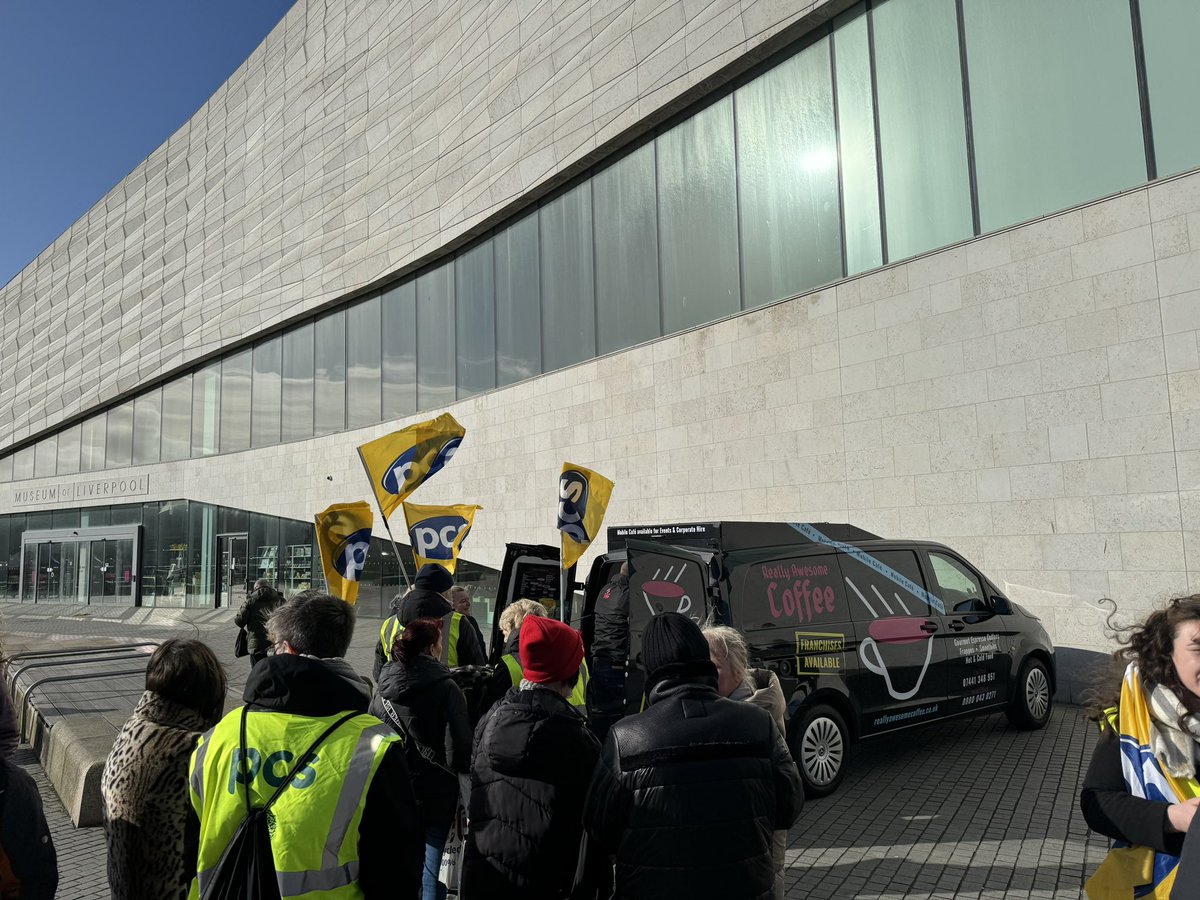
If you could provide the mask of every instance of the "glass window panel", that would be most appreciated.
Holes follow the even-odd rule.
[[[312,584],[312,574],[314,561],[312,549],[313,539],[313,524],[292,520],[281,520],[281,548],[283,555],[280,571],[279,588],[287,597],[296,592],[309,589]]]
[[[860,6],[838,22],[833,36],[835,55],[839,136],[842,172],[846,274],[855,274],[882,265],[882,257],[874,115],[871,84],[867,18]]]
[[[161,408],[162,395],[158,388],[140,396],[134,400],[134,431],[133,464],[145,464],[158,462],[160,458]]]
[[[74,474],[79,471],[80,459],[80,444],[81,426],[77,424],[59,433],[58,440],[56,468],[57,474],[62,475]]]
[[[0,482],[4,482],[11,481],[13,477],[13,455],[8,455],[0,459]]]
[[[13,478],[17,481],[33,478],[35,470],[35,449],[32,445],[17,451],[13,458]]]
[[[543,360],[547,371],[552,371],[595,356],[595,316],[591,198],[591,182],[585,182],[539,209],[541,235]]]
[[[52,476],[56,474],[57,452],[58,437],[52,435],[35,445],[35,467],[34,476],[39,478]]]
[[[1200,117],[1196,111],[1195,87],[1200,81],[1200,55],[1196,48],[1196,39],[1200,31],[1200,5],[1193,0],[1143,0],[1140,6],[1148,88],[1157,172],[1159,177],[1183,171],[1200,165]]]
[[[497,384],[503,386],[530,378],[542,373],[541,356],[540,260],[538,217],[535,212],[493,236],[495,269],[497,356]]]
[[[133,405],[131,401],[109,409],[105,445],[105,468],[111,468],[130,465],[132,460],[133,426]]]
[[[380,298],[376,296],[350,307],[347,311],[347,427],[353,428],[381,421],[381,323]]]
[[[314,361],[314,326],[310,323],[283,334],[283,366],[281,440],[285,442],[311,437],[313,433]]]
[[[343,309],[320,318],[315,324],[314,381],[314,434],[325,434],[343,430],[345,426],[346,380],[346,317]]]
[[[187,543],[187,574],[185,606],[212,608],[215,601],[216,556],[216,518],[217,508],[208,504],[191,502],[188,509],[189,529]]]
[[[247,449],[250,445],[252,349],[247,349],[223,358],[221,365],[221,382],[219,444],[222,453]]]
[[[492,241],[487,241],[461,254],[455,261],[457,365],[456,375],[457,397],[462,398],[494,388],[496,384],[495,306],[493,250]]]
[[[192,376],[192,457],[215,454],[218,450],[218,432],[221,380],[221,364],[218,362],[197,371]]]
[[[410,280],[386,290],[381,299],[383,400],[382,420],[390,420],[406,416],[416,411],[416,329],[415,280]]]
[[[739,262],[737,246],[737,214],[733,109],[732,97],[726,97],[657,138],[657,145],[664,333],[671,333],[732,314],[741,308]]]
[[[183,606],[188,582],[188,501],[164,501],[157,504],[146,504],[143,511],[144,539],[147,553],[151,552],[151,541],[154,540],[155,567],[152,572],[143,558],[143,594],[152,590],[157,606]],[[150,525],[152,514],[157,520],[153,530]]]
[[[454,301],[453,267],[450,262],[421,275],[416,280],[416,305],[419,352],[417,358],[417,409],[426,410],[444,406],[455,401],[454,369],[455,365]]]
[[[964,0],[964,15],[981,231],[991,231],[1146,181],[1145,157],[1128,0],[1010,0],[1002,4],[980,0]]]
[[[257,344],[253,350],[251,433],[251,445],[257,447],[275,444],[280,441],[281,427],[281,402],[282,338],[277,336]]]
[[[887,0],[872,8],[886,228],[889,261],[901,259],[969,237],[973,232],[955,0]]]
[[[166,384],[162,389],[161,454],[162,461],[186,459],[190,455],[192,400],[192,376],[188,374]]]
[[[593,181],[598,348],[601,354],[631,346],[659,336],[661,330],[659,286],[657,204],[654,145],[647,144],[595,175]]]
[[[84,473],[104,469],[106,418],[106,414],[102,413],[82,422],[80,450],[80,462],[79,471]]]
[[[749,308],[803,292],[807,288],[837,280],[841,275],[841,254],[837,138],[834,123],[833,92],[828,38],[823,38],[736,91],[735,102],[745,306]]]

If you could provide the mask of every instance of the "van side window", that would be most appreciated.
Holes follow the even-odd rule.
[[[843,587],[852,618],[857,621],[869,622],[875,619],[896,616],[930,617],[938,612],[931,605],[915,552],[907,550],[864,550],[866,561],[844,554],[839,555],[844,582]]]
[[[929,556],[932,567],[938,595],[942,598],[948,615],[988,611],[988,606],[983,595],[979,581],[975,575],[956,559],[941,553],[930,551]]]
[[[844,622],[850,620],[835,553],[778,559],[745,564],[738,567],[731,578],[734,622],[741,631],[750,632],[764,629],[804,627],[825,623]]]

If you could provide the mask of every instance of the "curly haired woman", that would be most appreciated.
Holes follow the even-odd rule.
[[[1103,732],[1088,769],[1079,801],[1089,828],[1114,840],[1111,851],[1085,887],[1091,900],[1140,897],[1159,898],[1179,897],[1186,888],[1178,865],[1186,834],[1200,805],[1197,765],[1200,754],[1200,595],[1171,599],[1164,609],[1154,611],[1131,630],[1122,647],[1114,653],[1112,670],[1093,695],[1092,712]]]

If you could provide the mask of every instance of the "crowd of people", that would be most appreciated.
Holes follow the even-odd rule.
[[[802,785],[786,741],[786,701],[777,675],[752,666],[745,637],[726,625],[704,627],[675,612],[653,616],[640,638],[641,712],[626,716],[628,640],[618,627],[628,612],[628,573],[623,569],[600,595],[587,704],[579,700],[588,669],[582,636],[533,600],[517,600],[502,610],[498,660],[489,666],[469,598],[439,566],[426,567],[380,629],[373,679],[358,674],[345,659],[355,627],[354,608],[323,592],[305,591],[286,601],[257,584],[237,618],[250,630],[253,662],[239,706],[226,714],[227,675],[211,649],[199,640],[168,639],[148,659],[145,691],[115,743],[102,777],[109,885],[115,899],[230,897],[405,897],[442,900],[451,886],[464,900],[704,897],[783,898],[785,837],[803,809]],[[1113,839],[1112,849],[1086,886],[1091,899],[1200,897],[1200,595],[1175,599],[1128,630],[1093,693],[1091,711],[1101,731],[1079,800],[1088,827]],[[58,879],[54,848],[35,785],[9,758],[18,740],[11,702],[0,694],[0,897],[54,898]]]
[[[440,566],[425,566],[380,629],[371,679],[361,676],[345,660],[355,625],[354,609],[337,598],[309,590],[284,601],[266,584],[255,584],[236,619],[247,631],[252,666],[238,707],[225,713],[226,674],[212,651],[198,640],[174,639],[160,645],[148,662],[145,692],[114,746],[102,780],[110,887],[116,900],[224,896],[444,898],[451,887],[465,900],[696,896],[765,900],[783,896],[783,839],[804,805],[800,779],[784,738],[782,692],[775,676],[748,668],[746,643],[733,628],[702,629],[681,614],[656,615],[642,637],[645,711],[621,718],[611,673],[625,669],[619,646],[604,645],[594,661],[605,674],[591,689],[582,636],[533,600],[516,600],[501,612],[499,660],[490,666],[468,596]],[[618,574],[598,616],[609,625],[627,615],[627,578]],[[610,714],[589,722],[589,705]]]

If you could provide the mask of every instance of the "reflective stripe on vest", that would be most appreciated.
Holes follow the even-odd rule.
[[[272,807],[271,847],[281,894],[283,898],[301,898],[319,891],[322,898],[362,898],[357,882],[359,825],[368,788],[388,747],[400,739],[375,717],[365,714],[351,718],[321,744],[311,762],[301,771]],[[239,758],[240,709],[236,709],[202,737],[191,759],[190,783],[192,805],[201,821],[197,879],[192,882],[189,897],[197,898],[214,874],[223,852],[245,815],[245,793],[248,779],[252,806],[262,807],[293,766],[298,755],[341,716],[311,717],[252,710],[247,717],[247,763]]]
[[[458,644],[461,623],[464,617],[462,613],[452,612],[443,617],[443,626],[444,638],[440,661],[450,668],[458,667]],[[447,621],[450,626],[447,630],[446,626]]]
[[[398,613],[384,621],[381,627],[380,638],[385,660],[390,662],[392,658],[392,650],[396,638],[399,633],[403,632],[403,627],[400,623]]]
[[[587,712],[586,703],[586,690],[588,681],[590,677],[586,661],[582,661],[577,680],[574,688],[567,702],[578,711],[586,716]]]
[[[523,670],[519,658],[514,654],[503,654],[502,659],[508,670],[512,683],[513,687],[518,687],[523,677]]]

